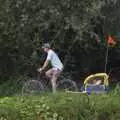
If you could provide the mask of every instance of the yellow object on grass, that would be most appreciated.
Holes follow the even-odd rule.
[[[99,80],[103,80],[103,84],[105,87],[109,85],[109,79],[108,81],[109,76],[105,73],[97,73],[92,75],[91,75],[86,78],[84,82],[85,88],[86,88],[88,84],[89,86],[89,82],[95,80],[97,78],[99,78]]]

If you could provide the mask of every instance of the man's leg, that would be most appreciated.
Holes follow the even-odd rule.
[[[53,75],[51,80],[52,88],[53,93],[56,93],[56,89],[57,85],[56,84],[57,80],[60,75],[61,71],[59,70],[53,70]]]
[[[52,78],[53,74],[53,69],[49,69],[46,73],[46,75],[50,80]]]

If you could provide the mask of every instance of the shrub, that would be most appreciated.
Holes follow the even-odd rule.
[[[36,96],[16,97],[9,97],[1,98],[0,101],[0,119],[7,120],[93,120],[104,120],[102,119],[109,120],[119,120],[120,116],[120,106],[119,101],[120,97],[114,94],[106,94],[96,95],[94,94],[90,96],[83,94],[58,93],[54,95],[52,94],[48,94]],[[119,91],[118,94],[120,94]]]

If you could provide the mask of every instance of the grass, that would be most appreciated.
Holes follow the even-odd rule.
[[[118,86],[108,94],[98,94],[100,95],[93,94],[89,96],[90,95],[84,94],[63,93],[52,94],[52,93],[34,96],[17,96],[16,93],[19,94],[23,83],[22,82],[27,80],[23,78],[25,77],[18,78],[20,79],[13,78],[8,82],[5,83],[0,86],[0,120],[120,120],[120,86]],[[5,97],[8,96],[10,97]]]
[[[0,120],[120,120],[120,92],[118,88],[117,87],[114,91],[108,94],[94,95],[96,94],[91,95],[91,96],[80,94],[62,93],[58,93],[54,95],[53,94],[49,94],[34,96],[29,96],[23,97],[19,96],[11,97],[6,97],[0,98]]]

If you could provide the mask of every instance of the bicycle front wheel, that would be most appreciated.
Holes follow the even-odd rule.
[[[58,82],[57,86],[57,90],[60,91],[77,91],[77,86],[75,82],[71,80],[67,79],[68,80],[63,80]]]
[[[43,93],[44,89],[44,88],[41,82],[36,80],[32,80],[28,81],[23,85],[22,89],[22,93],[23,97],[25,95],[36,95],[42,93]]]

